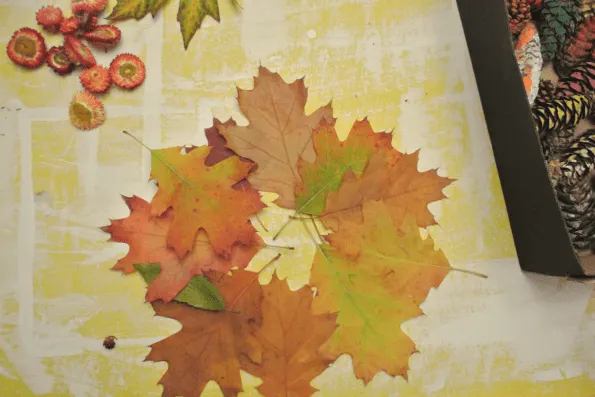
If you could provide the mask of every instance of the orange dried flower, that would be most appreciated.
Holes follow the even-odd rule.
[[[109,70],[104,67],[100,65],[96,65],[92,67],[84,70],[80,75],[80,80],[83,87],[87,90],[94,93],[102,93],[106,92],[109,88],[111,84],[111,80]]]
[[[75,94],[70,104],[69,110],[69,114],[71,122],[76,128],[83,130],[89,130],[99,127],[105,120],[105,111],[103,103],[99,99],[89,92],[83,91]]]

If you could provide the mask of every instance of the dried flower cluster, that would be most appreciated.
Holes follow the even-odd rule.
[[[108,69],[98,64],[89,46],[105,51],[115,48],[121,40],[121,30],[111,24],[99,25],[99,16],[108,5],[108,0],[73,0],[71,4],[72,16],[66,17],[60,8],[50,5],[41,8],[36,15],[37,22],[46,33],[64,35],[63,45],[47,48],[43,35],[36,30],[26,27],[16,30],[7,46],[7,55],[17,65],[31,69],[39,68],[45,62],[57,75],[64,76],[70,74],[78,67],[84,68],[79,77],[84,90],[74,95],[69,108],[70,119],[73,125],[82,130],[94,129],[105,122],[105,111],[103,103],[95,94],[102,94],[107,92],[112,84],[128,91],[141,85],[145,78],[145,66],[141,59],[134,55],[125,53],[115,56]]]

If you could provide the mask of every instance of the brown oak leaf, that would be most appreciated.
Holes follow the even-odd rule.
[[[313,314],[311,309],[313,296],[311,289],[307,286],[292,292],[285,281],[280,281],[275,275],[270,284],[263,287],[264,297],[262,304],[263,322],[256,335],[263,348],[262,362],[258,364],[245,358],[242,360],[241,367],[248,372],[261,378],[263,382],[258,388],[263,396],[309,397],[317,390],[309,384],[312,380],[323,372],[332,361],[321,356],[318,350],[327,340],[336,328],[336,314]]]
[[[157,315],[177,320],[183,326],[180,331],[152,345],[146,361],[168,362],[168,369],[159,382],[163,387],[163,397],[199,397],[208,382],[212,380],[218,383],[225,397],[235,397],[242,389],[240,374],[240,355],[256,363],[262,362],[262,348],[255,331],[262,325],[261,305],[263,297],[262,288],[257,280],[257,274],[240,270],[229,276],[211,273],[206,276],[220,292],[224,299],[226,310],[217,312],[197,309],[183,303],[155,301],[152,305]]]
[[[290,84],[285,83],[279,74],[260,66],[258,75],[254,80],[254,88],[250,90],[238,89],[238,101],[241,111],[249,121],[249,126],[239,126],[234,123],[222,124],[219,128],[229,147],[240,156],[253,160],[259,166],[247,178],[257,190],[277,193],[279,196],[275,203],[284,208],[295,208],[295,185],[301,182],[297,166],[298,158],[302,157],[305,161],[314,162],[315,154],[311,138],[313,129],[324,119],[329,123],[334,124],[331,105],[320,108],[310,115],[305,114],[305,107],[307,99],[307,91],[302,78]]]
[[[365,170],[361,177],[356,176],[351,170],[347,172],[338,191],[331,191],[328,195],[325,209],[322,214],[322,220],[325,226],[336,231],[342,221],[362,222],[362,204],[368,200],[382,200],[386,205],[395,224],[400,225],[406,213],[411,214],[416,220],[418,226],[423,228],[436,224],[434,217],[428,209],[428,204],[446,198],[442,191],[447,186],[455,180],[438,175],[435,169],[419,172],[417,168],[419,151],[409,154],[402,154],[395,150],[388,152],[383,152],[372,155]]]
[[[115,220],[111,220],[111,224],[101,229],[111,234],[110,241],[125,243],[130,247],[128,254],[117,262],[113,269],[128,273],[135,272],[134,264],[149,264],[153,263],[161,265],[161,272],[150,284],[147,289],[146,300],[150,302],[160,299],[168,303],[183,289],[194,276],[199,275],[211,270],[225,273],[233,267],[245,268],[264,243],[257,235],[254,245],[247,246],[240,244],[235,244],[231,249],[230,258],[225,258],[215,253],[206,233],[201,229],[197,234],[191,252],[181,259],[167,245],[167,236],[172,223],[172,216],[171,211],[167,211],[163,216],[157,217],[151,215],[151,204],[138,197],[123,197],[131,212],[127,218]]]

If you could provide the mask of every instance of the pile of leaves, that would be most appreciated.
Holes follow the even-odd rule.
[[[218,22],[220,21],[219,5],[218,0],[179,0],[177,19],[180,25],[184,48],[188,49],[189,44],[206,17],[209,16]],[[167,0],[117,0],[117,3],[112,12],[108,17],[109,20],[117,21],[130,19],[141,20],[150,13],[154,18],[160,9],[167,3]],[[229,0],[235,9],[239,8],[238,0]]]
[[[129,252],[112,268],[125,273],[139,272],[148,284],[146,298],[158,315],[180,321],[182,330],[151,346],[147,361],[166,361],[169,367],[159,383],[163,385],[163,396],[199,397],[209,380],[217,382],[225,396],[237,396],[242,389],[240,369],[263,379],[258,389],[264,396],[311,396],[316,390],[310,383],[343,353],[351,355],[356,376],[368,383],[379,371],[406,378],[410,356],[417,351],[414,343],[401,329],[401,323],[423,314],[420,306],[433,286],[437,288],[451,269],[442,251],[435,249],[432,237],[422,238],[419,230],[437,223],[426,206],[445,197],[441,190],[453,181],[438,175],[436,170],[417,171],[418,153],[404,154],[391,147],[391,134],[374,132],[368,120],[356,121],[345,141],[338,139],[331,105],[323,106],[308,116],[304,111],[308,94],[303,79],[289,84],[262,66],[251,90],[238,89],[239,107],[250,123],[245,126],[214,120],[214,126],[206,130],[209,145],[152,149],[152,178],[159,187],[150,203],[136,196],[124,198],[130,210],[130,216],[113,221],[102,229],[111,234],[111,241],[129,244]],[[291,248],[266,243],[251,223],[265,207],[259,191],[277,193],[275,204],[287,210],[287,218],[275,225],[269,225],[277,245],[289,222],[299,223],[317,249],[311,265],[310,283],[295,291],[275,275],[269,285],[260,284],[257,272],[245,269],[260,249],[278,251],[266,268]]]
[[[71,5],[72,16],[65,17],[61,9],[52,5],[44,6],[36,13],[36,20],[46,33],[53,34],[59,33],[63,35],[63,45],[52,47],[47,51],[45,40],[41,33],[36,30],[26,27],[16,30],[7,46],[7,55],[17,65],[34,70],[45,63],[59,76],[69,75],[78,67],[84,68],[80,75],[80,81],[84,90],[75,94],[70,104],[69,111],[70,120],[74,126],[82,130],[94,129],[105,122],[105,107],[96,95],[107,93],[112,83],[121,89],[130,90],[141,85],[145,78],[145,66],[141,59],[134,55],[126,53],[120,54],[115,57],[108,68],[97,64],[96,59],[85,41],[92,47],[105,51],[112,49],[120,43],[121,31],[115,26],[107,24],[99,25],[99,17],[108,4],[108,0],[72,0]]]

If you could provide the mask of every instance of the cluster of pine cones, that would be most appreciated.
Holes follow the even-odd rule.
[[[595,188],[593,182],[595,171],[595,128],[591,120],[595,120],[595,0],[505,0],[508,11],[510,32],[515,46],[515,53],[529,101],[532,106],[533,116],[564,219],[576,251],[595,250]]]

